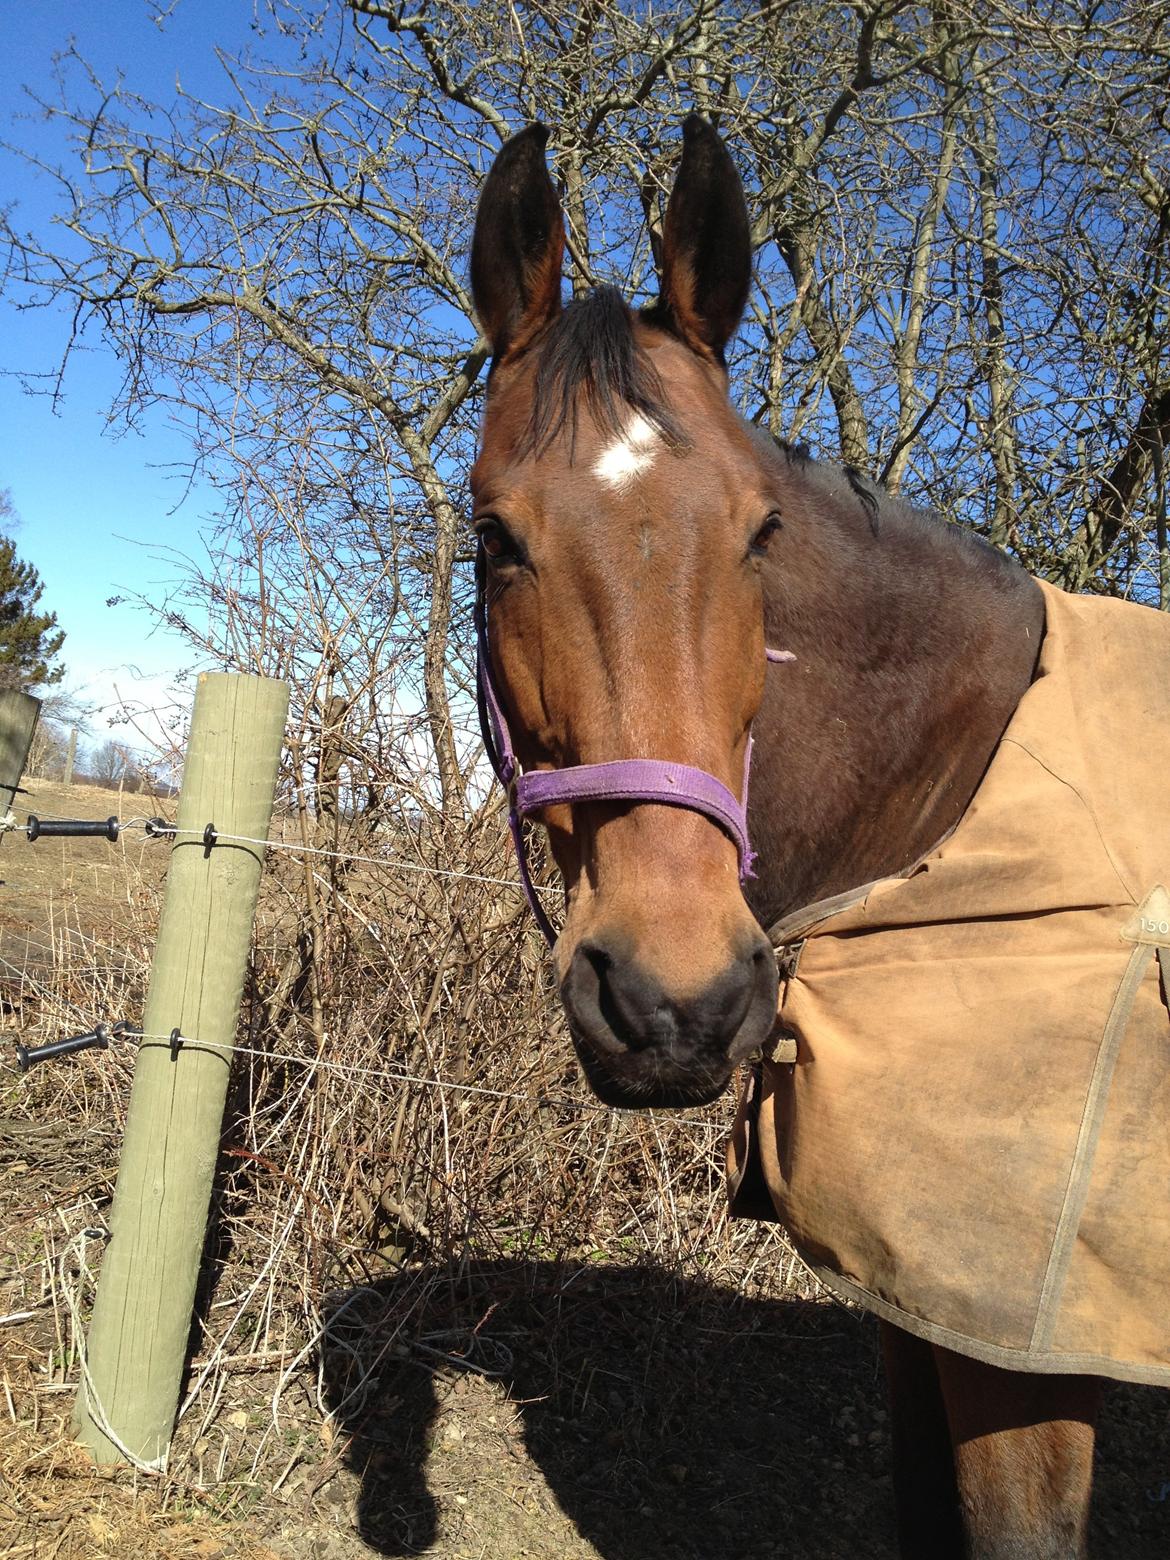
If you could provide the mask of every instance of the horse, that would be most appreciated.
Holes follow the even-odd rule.
[[[828,914],[860,886],[904,879],[961,827],[1008,727],[1036,679],[1056,594],[974,534],[890,497],[856,471],[823,465],[738,416],[729,399],[725,352],[747,303],[753,265],[748,211],[735,164],[715,129],[692,114],[663,224],[658,301],[636,311],[610,286],[562,305],[563,214],[545,162],[548,129],[533,125],[504,143],[481,190],[471,253],[472,297],[492,351],[480,445],[470,478],[477,549],[481,712],[489,754],[507,788],[525,882],[521,816],[540,820],[566,891],[560,931],[544,921],[574,1048],[593,1092],[614,1107],[687,1107],[717,1098],[740,1067],[774,1043],[781,974],[767,928],[796,925],[810,904]],[[876,1301],[890,1404],[900,1553],[916,1560],[1063,1560],[1084,1554],[1096,1417],[1106,1368],[1060,1369],[1049,1355],[1028,1369]],[[755,1188],[767,1201],[784,1166]]]

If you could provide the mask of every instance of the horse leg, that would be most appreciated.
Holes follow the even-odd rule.
[[[884,1321],[880,1327],[891,1422],[894,1490],[900,1553],[904,1560],[959,1560],[966,1553],[948,1420],[931,1345]]]
[[[1103,1383],[1092,1376],[1028,1374],[1008,1371],[935,1347],[935,1362],[949,1426],[969,1560],[1083,1560],[1091,1484],[1095,1426]]]

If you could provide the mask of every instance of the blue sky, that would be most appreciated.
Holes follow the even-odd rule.
[[[15,373],[51,371],[59,363],[68,335],[68,319],[61,311],[17,311],[11,299],[0,299],[0,489],[9,489],[21,523],[15,534],[18,551],[38,568],[45,585],[42,607],[56,611],[66,635],[67,684],[106,710],[90,723],[97,742],[109,736],[108,714],[118,695],[149,705],[168,701],[169,678],[192,664],[191,653],[173,633],[153,628],[149,616],[126,603],[107,607],[108,598],[141,595],[160,602],[181,573],[169,550],[198,554],[200,524],[214,511],[215,495],[207,485],[189,489],[181,471],[188,446],[160,412],[147,417],[140,433],[110,429],[106,418],[120,379],[118,364],[95,335],[71,362],[59,406],[23,390]],[[45,0],[29,5],[0,0],[0,132],[4,141],[35,149],[50,162],[70,155],[61,134],[37,114],[24,88],[51,90],[51,58],[71,41],[104,81],[122,74],[129,88],[166,105],[175,99],[176,82],[212,97],[227,94],[214,46],[239,53],[252,37],[253,10],[248,0],[180,0],[162,26],[153,21],[146,0],[100,0],[88,6]],[[56,200],[53,181],[6,150],[0,150],[0,190],[17,226],[45,230]]]

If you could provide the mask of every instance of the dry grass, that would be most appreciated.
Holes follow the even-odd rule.
[[[0,1458],[14,1527],[5,1556],[272,1554],[249,1526],[261,1496],[304,1490],[304,1467],[329,1469],[387,1361],[406,1357],[491,1377],[492,1314],[535,1261],[582,1269],[654,1261],[666,1271],[760,1295],[799,1288],[794,1265],[771,1232],[726,1223],[721,1153],[732,1102],[681,1115],[622,1115],[599,1107],[580,1081],[550,988],[547,955],[519,894],[460,876],[512,877],[497,817],[486,816],[460,832],[410,828],[393,839],[356,834],[335,842],[358,854],[408,858],[421,872],[273,851],[266,873],[210,1234],[196,1348],[166,1479],[95,1475],[69,1446],[67,1419],[79,1370],[73,1316],[86,1317],[101,1243],[82,1232],[102,1227],[113,1185],[134,1057],[129,1045],[0,1076],[0,1202],[5,1213],[0,1313]],[[116,847],[99,841],[6,842],[0,982],[6,1032],[31,1044],[141,1013],[168,847],[127,834]],[[166,809],[87,788],[68,793],[31,781],[30,810],[95,817]],[[463,1312],[435,1331],[435,1294],[474,1263],[497,1275],[477,1323]],[[295,811],[276,825],[273,839],[304,839]],[[394,1301],[369,1315],[370,1298],[386,1287]],[[365,1344],[356,1348],[352,1325],[361,1317]]]

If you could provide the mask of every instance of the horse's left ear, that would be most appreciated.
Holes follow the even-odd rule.
[[[683,125],[684,147],[679,172],[667,205],[662,246],[662,287],[659,303],[650,313],[695,351],[723,365],[723,349],[736,330],[746,304],[751,280],[752,251],[749,219],[740,179],[731,157],[716,131],[697,114],[690,114]]]
[[[561,208],[543,156],[550,131],[536,123],[507,141],[497,156],[481,191],[471,252],[471,283],[475,307],[496,359],[522,351],[541,328],[559,313],[564,230]]]

